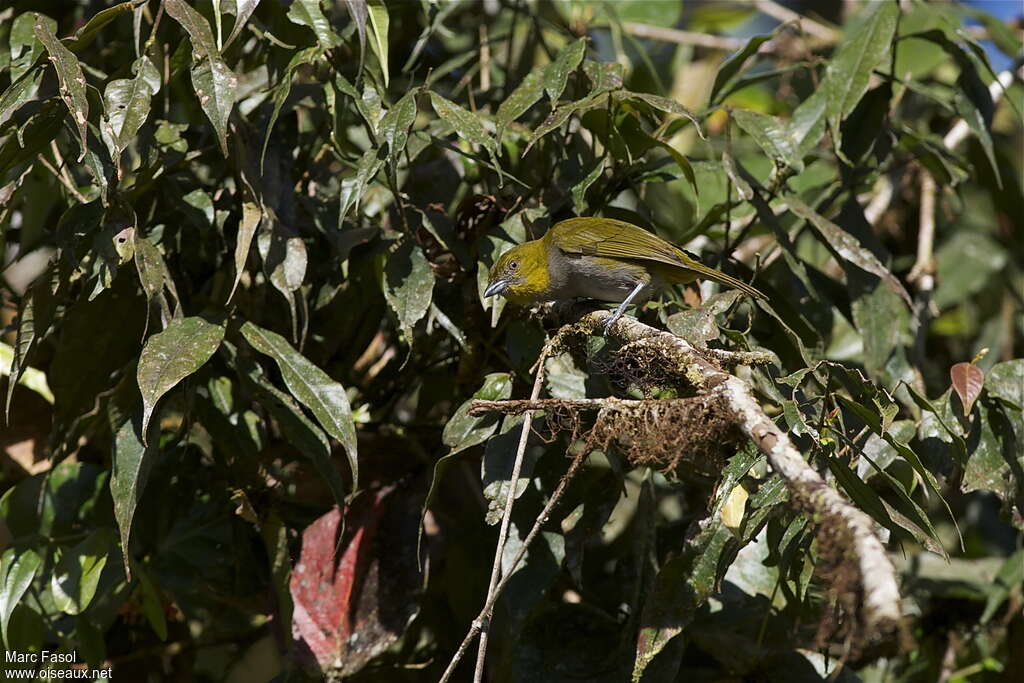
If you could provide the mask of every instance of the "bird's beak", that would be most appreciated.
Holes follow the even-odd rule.
[[[483,293],[483,297],[489,297],[500,294],[506,290],[509,283],[503,279],[498,279],[489,283]]]

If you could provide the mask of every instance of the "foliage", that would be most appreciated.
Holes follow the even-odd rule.
[[[498,601],[487,655],[491,680],[670,680],[692,676],[818,680],[831,673],[902,680],[1020,671],[1024,523],[1024,292],[1021,84],[994,88],[990,53],[963,24],[976,15],[1002,52],[1018,57],[1020,32],[964,6],[932,3],[816,3],[815,10],[838,26],[831,41],[783,25],[731,52],[639,37],[635,23],[717,33],[757,18],[754,5],[631,3],[135,0],[114,5],[12,2],[0,8],[0,247],[8,357],[0,585],[0,628],[10,651],[66,650],[120,678],[300,679],[321,665],[358,680],[436,680],[481,606],[522,417],[471,417],[469,401],[527,395],[550,321],[481,297],[490,264],[506,249],[575,214],[609,216],[647,227],[769,294],[767,303],[679,292],[638,312],[641,319],[711,348],[771,351],[773,364],[738,370],[819,472],[876,521],[901,574],[911,647],[852,648],[812,527],[754,448],[740,443],[641,467],[617,447],[592,454]],[[688,389],[598,337],[547,360],[546,393],[555,398],[677,396]],[[579,434],[552,414],[538,417],[519,479],[508,560],[564,473]],[[935,214],[934,253],[919,254],[918,233]],[[970,134],[956,147],[943,137],[962,120]]]

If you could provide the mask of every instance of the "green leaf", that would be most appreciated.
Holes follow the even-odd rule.
[[[406,239],[388,258],[385,268],[384,294],[388,303],[397,316],[407,343],[411,346],[413,337],[413,327],[426,313],[431,303],[434,283],[434,274],[422,249],[411,240]]]
[[[692,620],[697,610],[713,591],[717,582],[717,567],[728,547],[737,545],[733,536],[717,516],[706,521],[699,533],[686,543],[681,554],[666,562],[661,568],[641,613],[635,660],[631,680],[635,683],[647,676],[652,680],[671,680],[682,656],[685,645],[680,636]]]
[[[392,164],[396,164],[399,156],[405,149],[408,139],[409,130],[416,117],[417,109],[415,97],[415,91],[410,91],[403,96],[383,117],[380,124],[380,132],[388,147],[388,157]]]
[[[10,642],[8,638],[8,626],[14,609],[30,586],[38,570],[42,564],[42,558],[35,550],[29,549],[23,550],[19,553],[15,547],[8,547],[0,558],[0,577],[2,581],[0,588],[0,626],[5,646]]]
[[[485,522],[492,526],[498,524],[502,518],[511,486],[510,481],[525,415],[505,416],[498,432],[488,439],[481,465],[481,478],[484,496],[488,503],[488,508],[485,515]],[[515,486],[514,498],[519,498],[527,488],[532,477],[533,469],[543,450],[535,445],[528,444],[521,465],[520,473]]]
[[[36,93],[43,77],[43,70],[38,67],[28,72],[22,77],[15,80],[9,86],[0,96],[0,128],[11,117],[16,110],[24,104],[36,98],[32,93]]]
[[[336,504],[343,509],[346,501],[346,489],[343,478],[331,458],[330,444],[322,430],[306,416],[297,402],[288,394],[275,387],[263,374],[259,367],[254,364],[242,377],[268,400],[261,401],[281,429],[287,441],[311,461],[331,492]]]
[[[152,444],[148,447],[144,444],[141,415],[137,414],[131,416],[115,429],[111,455],[112,471],[110,479],[110,491],[114,506],[114,514],[120,533],[121,547],[126,577],[131,578],[130,559],[130,535],[135,512],[147,483],[150,471],[158,452],[157,448]]]
[[[370,45],[377,57],[381,67],[385,88],[389,87],[389,76],[388,53],[389,14],[383,0],[367,0],[366,7],[369,16],[372,38]]]
[[[200,62],[207,58],[220,58],[220,51],[217,46],[209,24],[204,17],[184,0],[164,0],[164,4],[167,14],[177,21],[188,33],[192,46],[195,61]]]
[[[151,98],[154,93],[151,84],[154,80],[159,83],[160,75],[150,60],[145,56],[138,59],[132,66],[136,76],[132,79],[119,79],[108,82],[104,94],[105,117],[101,124],[101,133],[113,159],[117,161],[123,151],[133,139],[149,115]]]
[[[203,366],[218,348],[224,336],[224,326],[211,323],[198,316],[173,319],[163,331],[148,338],[142,350],[137,371],[137,382],[142,395],[143,407],[142,432],[146,433],[154,409],[158,400],[181,381]]]
[[[599,101],[593,98],[586,99],[573,102],[564,103],[556,107],[548,116],[533,132],[523,153],[524,154],[541,138],[562,126],[573,113],[583,111],[600,105]]]
[[[605,164],[604,157],[593,160],[593,166],[587,174],[583,178],[573,185],[571,189],[574,211],[579,215],[585,215],[587,207],[585,201],[585,197],[588,189],[601,175],[604,169]]]
[[[510,397],[512,389],[512,379],[509,373],[491,373],[486,376],[481,387],[473,395],[459,407],[445,425],[442,435],[442,442],[451,449],[451,455],[481,443],[487,439],[495,430],[498,420],[496,415],[470,416],[469,411],[474,400],[503,400]]]
[[[99,584],[99,580],[110,550],[110,540],[107,529],[100,528],[92,531],[87,538],[74,547],[63,552],[54,569],[50,582],[55,607],[66,614],[75,615],[83,613],[92,602]]]
[[[287,18],[296,24],[306,26],[312,30],[316,37],[318,42],[323,49],[330,49],[339,44],[340,40],[331,27],[330,23],[322,12],[320,0],[295,0],[288,9]]]
[[[961,490],[967,492],[978,490],[990,491],[1006,502],[1013,501],[1020,484],[1019,478],[1024,466],[1024,418],[1019,411],[1008,409],[998,402],[982,401],[974,414],[978,424],[972,429],[969,455],[964,469]]]
[[[89,46],[93,40],[103,28],[123,14],[130,12],[139,5],[141,0],[132,0],[109,7],[98,12],[88,19],[85,25],[78,29],[71,38],[63,40],[69,49],[76,52]]]
[[[86,93],[86,80],[78,59],[54,34],[50,24],[46,21],[38,20],[34,27],[35,34],[50,55],[50,60],[57,72],[60,88],[60,94],[70,113],[79,134],[81,153],[79,161],[83,160],[88,147],[87,136],[89,105]]]
[[[515,89],[499,106],[495,115],[497,130],[496,140],[500,143],[504,131],[508,124],[515,120],[524,113],[540,99],[544,92],[545,67],[538,66],[531,70]]]
[[[166,641],[168,636],[165,609],[159,593],[153,583],[148,572],[142,567],[136,566],[136,575],[139,581],[139,589],[142,594],[142,602],[143,612],[156,634],[162,641]]]
[[[1004,562],[989,590],[984,611],[979,621],[982,625],[988,623],[995,614],[997,609],[1010,597],[1011,592],[1019,589],[1024,580],[1024,550],[1018,550]]]
[[[23,75],[35,66],[38,58],[45,49],[35,34],[35,25],[39,22],[44,22],[55,35],[57,28],[57,22],[45,15],[33,12],[26,12],[16,17],[10,29],[9,38],[11,77],[12,83],[21,79]]]
[[[826,126],[827,97],[825,92],[820,88],[802,102],[793,113],[788,124],[789,137],[797,146],[799,153],[802,157],[815,147],[824,134]]]
[[[486,376],[481,387],[469,399],[459,406],[445,425],[442,436],[443,443],[451,449],[448,454],[439,459],[435,464],[430,486],[422,508],[421,521],[425,516],[428,508],[435,498],[440,482],[449,466],[454,463],[454,458],[466,450],[484,442],[496,431],[499,422],[498,415],[470,416],[469,411],[474,400],[506,400],[512,395],[512,376],[507,373],[491,373]],[[422,539],[422,523],[420,524],[418,547]]]
[[[290,94],[295,73],[301,66],[313,63],[323,57],[325,49],[318,45],[295,52],[291,57],[285,69],[283,77],[278,85],[271,90],[274,106],[267,124],[260,156],[260,168],[262,171],[270,137],[280,113]],[[336,79],[344,81],[344,77],[339,74]]]
[[[696,116],[685,107],[673,99],[652,94],[637,92],[627,92],[620,94],[624,98],[643,102],[652,107],[663,112],[679,115],[689,120],[695,127],[700,138],[707,140],[706,136]]]
[[[873,70],[888,59],[900,11],[898,4],[894,2],[878,2],[871,12],[841,44],[839,49],[826,68],[824,80],[820,87],[826,94],[827,117],[832,124],[833,130],[839,130],[839,119],[851,113],[867,89]]]
[[[352,20],[356,27],[360,46],[360,72],[364,63],[365,49],[367,38],[366,26],[368,18],[367,0],[345,0],[345,5]]]
[[[591,90],[588,96],[592,97],[610,92],[622,88],[625,68],[622,64],[616,62],[600,63],[602,62],[584,61],[583,69],[591,83]]]
[[[192,83],[202,109],[213,126],[223,154],[227,159],[229,155],[227,143],[227,125],[237,94],[238,78],[218,56],[212,56],[201,61],[192,68],[191,73]]]
[[[247,341],[257,350],[274,359],[291,394],[313,413],[321,427],[332,437],[342,444],[346,452],[353,477],[353,490],[358,489],[358,451],[355,427],[352,419],[351,410],[345,388],[293,348],[285,339],[278,334],[260,327],[250,322],[245,322],[240,331]]]
[[[985,290],[1006,267],[1009,260],[1008,250],[983,233],[972,231],[958,231],[950,236],[938,249],[936,255],[937,285],[934,295],[934,303],[941,310],[966,301]]]
[[[28,367],[30,357],[36,341],[50,327],[57,305],[53,290],[60,284],[52,282],[56,272],[43,274],[31,287],[22,300],[18,315],[17,330],[5,402],[5,411],[6,421],[10,420],[10,409],[14,388]]]
[[[733,116],[738,125],[749,134],[762,150],[772,158],[781,163],[792,168],[798,172],[803,170],[804,166],[799,146],[793,138],[787,125],[775,117],[744,109],[733,111]]]
[[[834,223],[826,219],[794,196],[789,194],[786,199],[787,205],[793,213],[807,221],[840,258],[878,277],[905,301],[907,305],[912,307],[910,295],[899,280],[880,262],[876,256],[863,246],[850,234]]]
[[[713,105],[720,102],[718,96],[739,72],[750,57],[755,54],[763,44],[774,37],[777,33],[773,32],[772,34],[755,36],[746,43],[743,48],[736,52],[723,62],[716,76],[709,95],[709,103]]]
[[[497,144],[484,127],[478,116],[434,92],[429,92],[431,102],[438,116],[453,128],[459,137],[493,152],[497,150]]]
[[[1016,359],[998,363],[989,370],[987,379],[985,383],[985,389],[988,394],[1001,400],[1017,411],[1024,411],[1024,359]]]
[[[586,50],[586,38],[581,38],[568,44],[559,51],[554,60],[544,69],[544,88],[552,103],[556,103],[561,96],[566,86],[569,74],[577,69],[582,60]]]
[[[357,165],[355,174],[342,180],[339,195],[339,201],[340,205],[338,221],[338,227],[341,228],[341,223],[353,207],[357,206],[369,183],[378,173],[383,163],[378,157],[377,150],[371,148],[364,153]]]

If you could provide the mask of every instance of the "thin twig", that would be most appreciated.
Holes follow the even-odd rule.
[[[920,291],[930,292],[934,286],[934,279],[933,275],[935,268],[933,252],[935,227],[936,226],[935,211],[937,188],[934,178],[927,170],[922,168],[920,182],[920,202],[917,251],[916,260],[906,279],[910,282],[915,283]]]
[[[44,154],[40,153],[38,158],[47,170],[49,170],[60,183],[81,203],[88,203],[87,198],[81,194],[71,181],[48,161]]]
[[[489,615],[508,582],[542,527],[548,521],[553,510],[561,499],[567,487],[589,454],[587,450],[581,450],[573,459],[545,507],[535,521],[531,529],[511,562],[507,571],[495,587],[477,618],[472,623],[470,628],[448,666],[439,683],[447,683],[473,640],[481,631],[485,614]]]
[[[839,42],[843,36],[841,32],[791,10],[771,0],[746,0],[746,4],[753,4],[759,11],[784,23],[789,22],[796,22],[805,33],[832,44]]]
[[[632,22],[625,22],[621,25],[627,33],[642,38],[646,38],[683,45],[690,45],[733,52],[741,49],[748,42],[743,39],[718,36],[709,34],[655,26]],[[760,47],[760,52],[767,52],[771,50],[771,46],[766,43]]]
[[[533,412],[528,412],[524,417],[519,441],[507,491],[504,509],[492,566],[488,591],[488,603],[490,603],[501,574],[502,557],[511,521],[511,516],[517,490],[521,468],[533,420]],[[483,670],[486,657],[491,611],[485,608],[478,619],[480,623],[480,636],[474,678],[474,683],[481,683],[483,678]],[[546,344],[536,365],[535,377],[530,400],[534,402],[538,399],[543,386],[545,368],[544,363],[551,346]]]
[[[490,63],[491,59],[490,50],[490,46],[486,23],[481,23],[479,31],[480,47],[480,90],[485,93],[489,91],[491,87],[490,76]]]

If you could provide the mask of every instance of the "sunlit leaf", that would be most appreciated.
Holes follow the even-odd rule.
[[[568,44],[559,51],[554,60],[546,68],[544,74],[544,88],[553,104],[557,102],[565,89],[569,74],[575,70],[582,61],[586,48],[586,40],[581,38]]]
[[[366,9],[369,16],[371,32],[370,45],[377,57],[381,67],[385,88],[389,87],[389,71],[388,52],[389,16],[387,8],[382,0],[366,0]]]
[[[791,194],[786,200],[791,211],[807,221],[841,258],[858,267],[877,276],[910,306],[911,300],[908,292],[895,276],[868,250],[857,242],[855,238],[836,224],[823,217]]]
[[[77,545],[63,552],[52,574],[50,583],[56,608],[62,612],[72,615],[80,614],[88,608],[96,593],[102,571],[106,563],[110,546],[109,538],[105,529],[92,531],[87,538]]]
[[[804,166],[799,146],[794,141],[786,124],[772,116],[749,110],[741,109],[733,112],[736,123],[772,158],[785,165],[789,166],[798,172],[803,170]]]
[[[8,628],[14,609],[30,586],[43,561],[42,557],[32,549],[26,549],[19,551],[13,547],[8,547],[0,558],[0,579],[2,583],[0,587],[0,625],[5,646],[10,642],[8,636]]]
[[[200,104],[214,128],[223,154],[228,157],[227,136],[228,121],[236,99],[238,80],[236,76],[219,57],[212,56],[201,61],[191,69],[192,83]]]
[[[320,0],[297,0],[290,5],[287,15],[292,22],[301,25],[306,26],[312,30],[316,36],[318,42],[323,49],[330,49],[341,41],[331,28],[330,23],[322,12]]]
[[[155,444],[145,445],[141,429],[141,415],[131,416],[117,428],[114,435],[111,454],[112,470],[110,481],[110,491],[114,506],[114,515],[120,532],[121,546],[126,576],[131,577],[130,564],[130,538],[132,525],[137,507],[147,484],[150,471],[158,454]]]
[[[150,103],[154,90],[150,84],[154,81],[159,84],[160,76],[152,62],[146,57],[141,57],[132,65],[136,75],[134,79],[119,79],[108,82],[104,95],[105,116],[101,126],[102,135],[113,159],[118,159],[121,153],[135,137],[149,115]]]
[[[280,335],[249,322],[241,326],[241,333],[254,348],[274,359],[277,364],[286,385],[293,396],[313,413],[321,427],[332,437],[341,443],[347,453],[353,477],[353,491],[358,487],[358,467],[356,434],[351,414],[351,410],[345,388],[302,355]]]
[[[79,134],[81,153],[79,160],[83,159],[88,146],[87,139],[87,126],[89,114],[89,105],[86,93],[86,80],[78,59],[54,34],[50,24],[45,21],[37,21],[34,27],[35,35],[46,48],[59,79],[61,97],[67,106]]]
[[[821,87],[826,93],[827,118],[832,122],[833,130],[838,130],[839,118],[848,115],[854,108],[867,90],[872,71],[888,57],[900,10],[899,6],[894,3],[876,3],[857,28],[841,45],[836,55],[829,61]]]
[[[173,319],[165,329],[147,339],[140,356],[137,374],[137,382],[142,395],[143,406],[142,433],[146,433],[151,416],[158,400],[181,381],[203,366],[218,348],[224,335],[224,327],[207,321],[197,316]]]
[[[385,269],[384,295],[390,306],[397,316],[407,343],[411,345],[413,327],[426,313],[431,302],[434,284],[434,274],[421,248],[410,240],[406,240],[389,256]]]
[[[455,131],[461,138],[490,150],[496,150],[496,143],[484,127],[478,116],[441,96],[434,92],[430,92],[430,98],[433,106],[439,117],[451,125]]]

